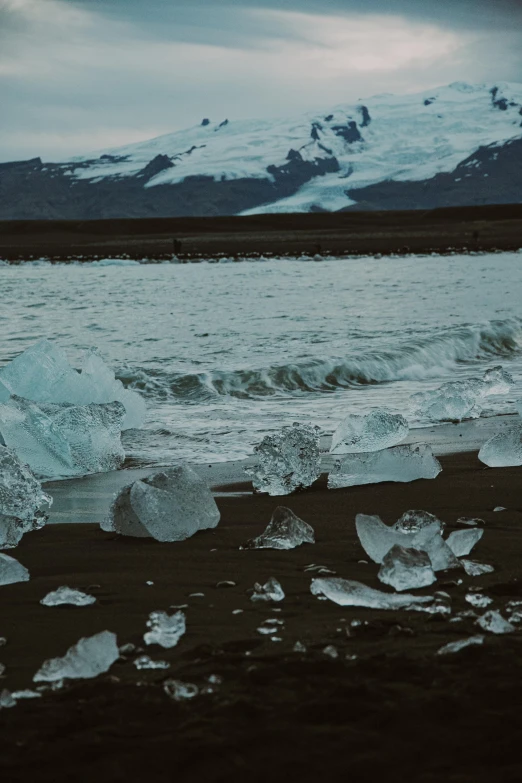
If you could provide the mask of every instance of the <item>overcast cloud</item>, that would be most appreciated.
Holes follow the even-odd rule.
[[[0,0],[0,161],[37,156],[51,160],[136,141],[198,123],[204,115],[216,120],[289,115],[352,101],[380,92],[413,92],[460,80],[475,82],[522,81],[522,3],[505,0],[355,0],[176,0]]]

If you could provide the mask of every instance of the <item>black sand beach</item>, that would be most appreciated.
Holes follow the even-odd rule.
[[[260,496],[217,496],[222,518],[217,530],[202,532],[181,544],[118,538],[89,523],[52,525],[26,536],[13,554],[31,571],[31,582],[2,587],[0,634],[8,640],[0,655],[7,669],[0,686],[10,690],[31,687],[32,677],[45,658],[62,655],[78,638],[108,629],[118,634],[118,643],[141,645],[149,612],[186,604],[187,633],[172,651],[151,646],[146,652],[171,664],[169,671],[136,671],[131,659],[118,661],[108,674],[0,711],[0,768],[5,781],[117,781],[121,780],[192,781],[338,780],[371,781],[514,781],[519,779],[521,646],[519,633],[499,637],[487,633],[484,645],[442,657],[435,654],[442,645],[481,632],[471,617],[458,622],[424,614],[344,608],[311,596],[307,564],[321,564],[343,576],[379,588],[376,565],[367,562],[354,530],[355,513],[378,514],[390,524],[408,509],[423,509],[438,515],[452,531],[459,516],[482,518],[486,529],[471,557],[495,567],[494,573],[471,578],[460,572],[441,573],[435,588],[451,594],[453,615],[471,607],[463,598],[470,587],[482,587],[500,611],[509,600],[522,599],[519,558],[522,535],[522,508],[519,489],[522,468],[487,469],[472,452],[440,457],[444,470],[434,481],[374,485],[328,491],[322,479],[309,491],[283,498]],[[316,543],[290,551],[241,551],[238,546],[262,531],[278,504],[286,505],[316,528]],[[161,684],[168,676],[202,686],[211,674],[224,678],[214,691],[178,705],[166,696]],[[38,602],[48,591],[64,584],[86,590],[98,598],[95,606],[46,608]],[[247,590],[272,576],[280,580],[287,596],[280,605],[251,603]],[[269,617],[283,620],[275,642],[255,630]],[[339,658],[331,659],[322,650],[334,644]],[[307,646],[306,655],[292,651],[296,640]],[[216,587],[222,580],[233,580],[234,586]]]

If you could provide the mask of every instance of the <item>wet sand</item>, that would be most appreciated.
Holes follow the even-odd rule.
[[[149,611],[187,604],[187,633],[172,651],[149,647],[147,654],[171,662],[170,671],[137,671],[130,660],[119,660],[108,674],[0,712],[0,773],[5,781],[228,781],[355,781],[476,782],[520,780],[522,633],[496,637],[486,633],[485,645],[438,658],[436,651],[444,644],[479,632],[471,618],[456,622],[419,613],[343,608],[311,596],[307,564],[321,564],[344,576],[378,588],[377,565],[369,563],[355,535],[354,516],[360,512],[379,514],[389,524],[410,508],[426,509],[443,519],[452,531],[459,516],[482,517],[486,530],[471,557],[495,567],[495,573],[472,578],[459,571],[440,575],[436,588],[451,594],[453,614],[471,607],[463,600],[469,586],[481,586],[501,611],[509,599],[522,599],[520,552],[522,548],[521,468],[486,469],[471,452],[441,457],[444,470],[434,481],[375,485],[328,491],[322,479],[306,492],[280,499],[246,494],[216,498],[222,515],[219,527],[178,544],[119,538],[90,524],[51,525],[25,537],[13,554],[31,571],[31,582],[1,588],[0,632],[9,642],[0,649],[0,661],[8,667],[0,686],[12,690],[31,686],[31,678],[45,658],[62,655],[78,638],[108,629],[117,633],[119,644],[140,644]],[[316,543],[290,551],[240,551],[238,546],[263,530],[277,504],[286,505],[316,528]],[[173,677],[202,686],[212,673],[224,679],[214,692],[180,704],[167,699],[161,681]],[[98,598],[95,606],[46,608],[38,602],[48,591],[64,584],[86,590]],[[247,590],[272,576],[279,579],[287,596],[280,605],[252,603]],[[275,642],[255,630],[266,618],[282,619]],[[333,660],[323,653],[325,645],[335,645],[340,656]],[[306,655],[292,652],[297,640],[308,646]],[[236,582],[233,587],[216,587],[222,579]]]

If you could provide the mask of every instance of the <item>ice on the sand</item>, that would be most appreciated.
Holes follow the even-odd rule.
[[[384,558],[393,546],[397,545],[402,547],[418,549],[427,553],[434,571],[443,570],[460,566],[459,562],[441,535],[442,525],[439,520],[426,512],[416,512],[410,511],[399,520],[391,527],[385,525],[379,517],[360,514],[356,515],[356,529],[361,545],[372,560],[377,563],[382,563]],[[412,522],[415,517],[416,523]]]
[[[6,402],[0,404],[0,434],[5,444],[12,449],[23,462],[27,463],[34,473],[45,478],[75,476],[116,469],[122,465],[125,456],[121,443],[121,425],[125,412],[120,402],[79,406],[67,404],[38,403],[12,395]]]
[[[272,576],[264,585],[256,582],[251,598],[252,601],[270,601],[279,602],[285,599],[285,594],[279,581]]]
[[[400,445],[381,451],[346,455],[335,461],[334,466],[328,475],[328,485],[329,489],[391,481],[396,482],[410,482],[420,479],[434,479],[441,472],[442,466],[426,443],[416,445]]]
[[[47,660],[33,678],[34,682],[53,682],[65,679],[88,679],[93,678],[107,671],[119,657],[119,652],[116,635],[108,631],[104,631],[93,636],[82,638],[68,650],[64,657]]]
[[[319,428],[313,426],[295,423],[291,426],[286,426],[278,433],[267,436],[253,449],[257,458],[256,464],[247,466],[244,470],[251,478],[255,490],[272,496],[287,495],[298,489],[309,487],[320,475],[319,438]]]
[[[378,575],[379,580],[385,584],[392,586],[395,590],[400,591],[422,588],[432,584],[437,580],[427,552],[403,546],[394,545],[384,557]]]
[[[485,638],[483,635],[475,635],[468,638],[445,644],[438,650],[437,654],[440,655],[455,653],[470,646],[482,645]]]
[[[469,603],[476,608],[485,608],[494,602],[492,598],[479,592],[470,592],[465,596],[465,600]]]
[[[417,596],[406,593],[399,594],[395,593],[389,593],[371,588],[359,582],[335,577],[313,579],[311,585],[311,593],[316,596],[323,596],[335,603],[342,606],[349,606],[362,607],[386,610],[403,609],[415,611],[424,611],[435,614],[447,614],[447,604],[443,602],[436,596]]]
[[[57,589],[48,593],[45,597],[41,599],[40,603],[45,606],[71,605],[76,606],[85,606],[94,604],[96,602],[96,598],[81,591],[67,587],[69,586],[62,586]]]
[[[522,465],[522,425],[518,425],[507,428],[495,435],[485,442],[478,453],[479,460],[490,467],[497,467],[518,466]]]
[[[144,634],[144,640],[147,645],[157,644],[166,649],[174,648],[180,639],[186,632],[186,620],[185,615],[182,611],[178,611],[171,615],[163,611],[155,611],[150,614],[147,622],[147,626],[150,630]]]
[[[125,389],[120,381],[115,379],[114,373],[94,350],[87,352],[80,373],[71,366],[64,351],[55,344],[45,338],[29,348],[0,370],[0,402],[6,402],[11,394],[39,403],[66,403],[78,406],[83,406],[93,403],[121,402],[126,410],[121,429],[138,428],[142,426],[145,416],[145,403],[138,393]]]
[[[498,635],[514,632],[516,628],[514,625],[503,618],[499,611],[495,610],[490,610],[477,619],[476,624],[480,626],[482,629]]]
[[[447,544],[453,552],[457,558],[467,556],[482,537],[484,532],[484,528],[473,528],[475,529],[453,531],[446,540]]]
[[[478,418],[481,414],[483,403],[486,397],[493,394],[507,393],[514,382],[513,377],[500,366],[487,369],[482,379],[474,378],[446,383],[434,390],[414,394],[410,398],[413,414],[417,417],[426,418],[432,421],[459,421],[470,418]]]
[[[400,415],[391,413],[384,409],[376,409],[365,415],[351,414],[344,419],[333,433],[330,452],[334,454],[354,454],[364,452],[374,452],[394,446],[399,443],[408,435],[409,429],[408,422]]]
[[[21,462],[13,451],[0,444],[0,549],[15,548],[25,533],[42,527],[45,523],[47,516],[41,509],[42,504],[51,505],[52,499],[43,491],[40,483],[34,476],[29,468]]]
[[[112,505],[107,518],[102,524],[102,529],[124,535],[139,537],[151,537],[163,542],[182,541],[190,537],[200,530],[216,527],[221,516],[209,487],[197,473],[186,465],[180,464],[136,481],[122,489],[116,497]]]
[[[30,579],[29,571],[20,563],[15,559],[0,552],[0,586],[26,581]]]
[[[243,549],[270,549],[289,550],[306,543],[314,544],[315,536],[312,526],[299,518],[288,508],[279,505],[274,511],[270,522],[264,532],[259,536],[250,540],[244,545]]]
[[[179,680],[171,679],[167,679],[163,684],[164,691],[169,697],[175,701],[180,702],[192,699],[199,694],[199,690],[198,686],[192,683],[187,683]]]
[[[149,657],[151,656],[143,655],[134,660],[134,665],[138,670],[151,669],[156,669],[165,670],[170,668],[170,664],[166,661],[162,660],[154,660]]]
[[[485,574],[494,572],[494,567],[488,564],[484,564],[462,558],[460,562],[468,576],[480,576]]]

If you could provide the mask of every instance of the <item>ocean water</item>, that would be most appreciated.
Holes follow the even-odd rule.
[[[514,401],[522,395],[522,253],[333,259],[319,263],[285,259],[237,263],[94,265],[26,265],[1,267],[0,364],[7,362],[43,336],[64,346],[73,364],[78,364],[83,350],[95,345],[126,386],[142,392],[149,406],[146,429],[124,434],[129,465],[162,465],[181,458],[200,463],[244,458],[264,435],[294,421],[317,423],[327,434],[350,412],[362,413],[380,405],[409,416],[408,397],[416,391],[434,388],[447,380],[479,376],[486,368],[500,363],[516,377],[516,388],[508,395],[488,398],[485,416],[515,411]],[[424,422],[411,420],[412,427]]]

